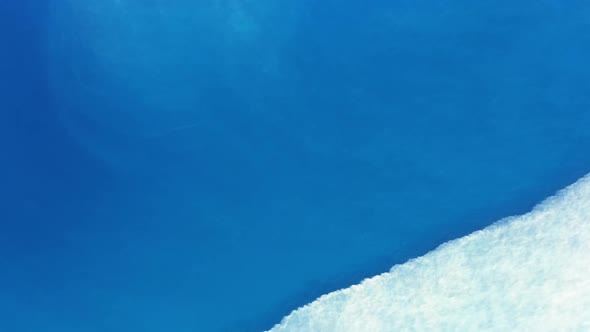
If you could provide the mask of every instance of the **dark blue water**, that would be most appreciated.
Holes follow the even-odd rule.
[[[0,2],[0,331],[254,331],[269,328],[292,310],[325,293],[354,283],[509,215],[525,212],[540,200],[585,174],[590,167],[590,65],[590,27],[586,22],[590,6],[581,1],[453,2],[419,1],[352,3],[338,1],[306,2],[288,7],[267,2],[226,1],[213,13],[209,5],[104,0],[105,5],[57,0],[46,3],[25,0]],[[226,27],[224,12],[230,12],[239,29]]]

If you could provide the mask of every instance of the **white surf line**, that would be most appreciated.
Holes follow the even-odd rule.
[[[275,332],[296,331],[380,332],[387,331],[590,331],[590,174],[542,203],[525,215],[504,219],[491,226],[467,236],[447,243],[424,256],[394,267],[388,272],[365,280],[360,284],[328,294],[293,312],[270,330]]]

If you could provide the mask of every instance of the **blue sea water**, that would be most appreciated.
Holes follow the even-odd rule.
[[[293,5],[266,1],[231,0],[207,3],[126,0],[70,1],[3,0],[0,11],[0,331],[256,331],[269,328],[289,312],[323,294],[347,286],[431,250],[441,243],[476,231],[505,216],[525,212],[538,202],[589,171],[590,86],[588,4],[582,1],[410,1],[386,2],[300,1]]]

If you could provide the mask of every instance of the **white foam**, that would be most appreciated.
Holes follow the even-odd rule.
[[[296,310],[270,331],[372,331],[479,331],[483,330],[508,331],[539,331],[590,330],[590,174],[577,182],[541,204],[528,214],[503,220],[485,229],[443,245],[427,255],[393,267],[390,272],[368,279],[357,285],[322,296],[314,302]]]

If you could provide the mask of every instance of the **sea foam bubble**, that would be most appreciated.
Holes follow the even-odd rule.
[[[388,272],[366,280],[357,285],[325,295],[310,304],[296,310],[269,331],[395,331],[418,330],[430,331],[447,330],[472,331],[480,330],[517,331],[590,330],[590,174],[577,182],[540,204],[530,212],[521,216],[506,218],[489,227],[462,238],[446,243],[424,256],[394,267]]]

